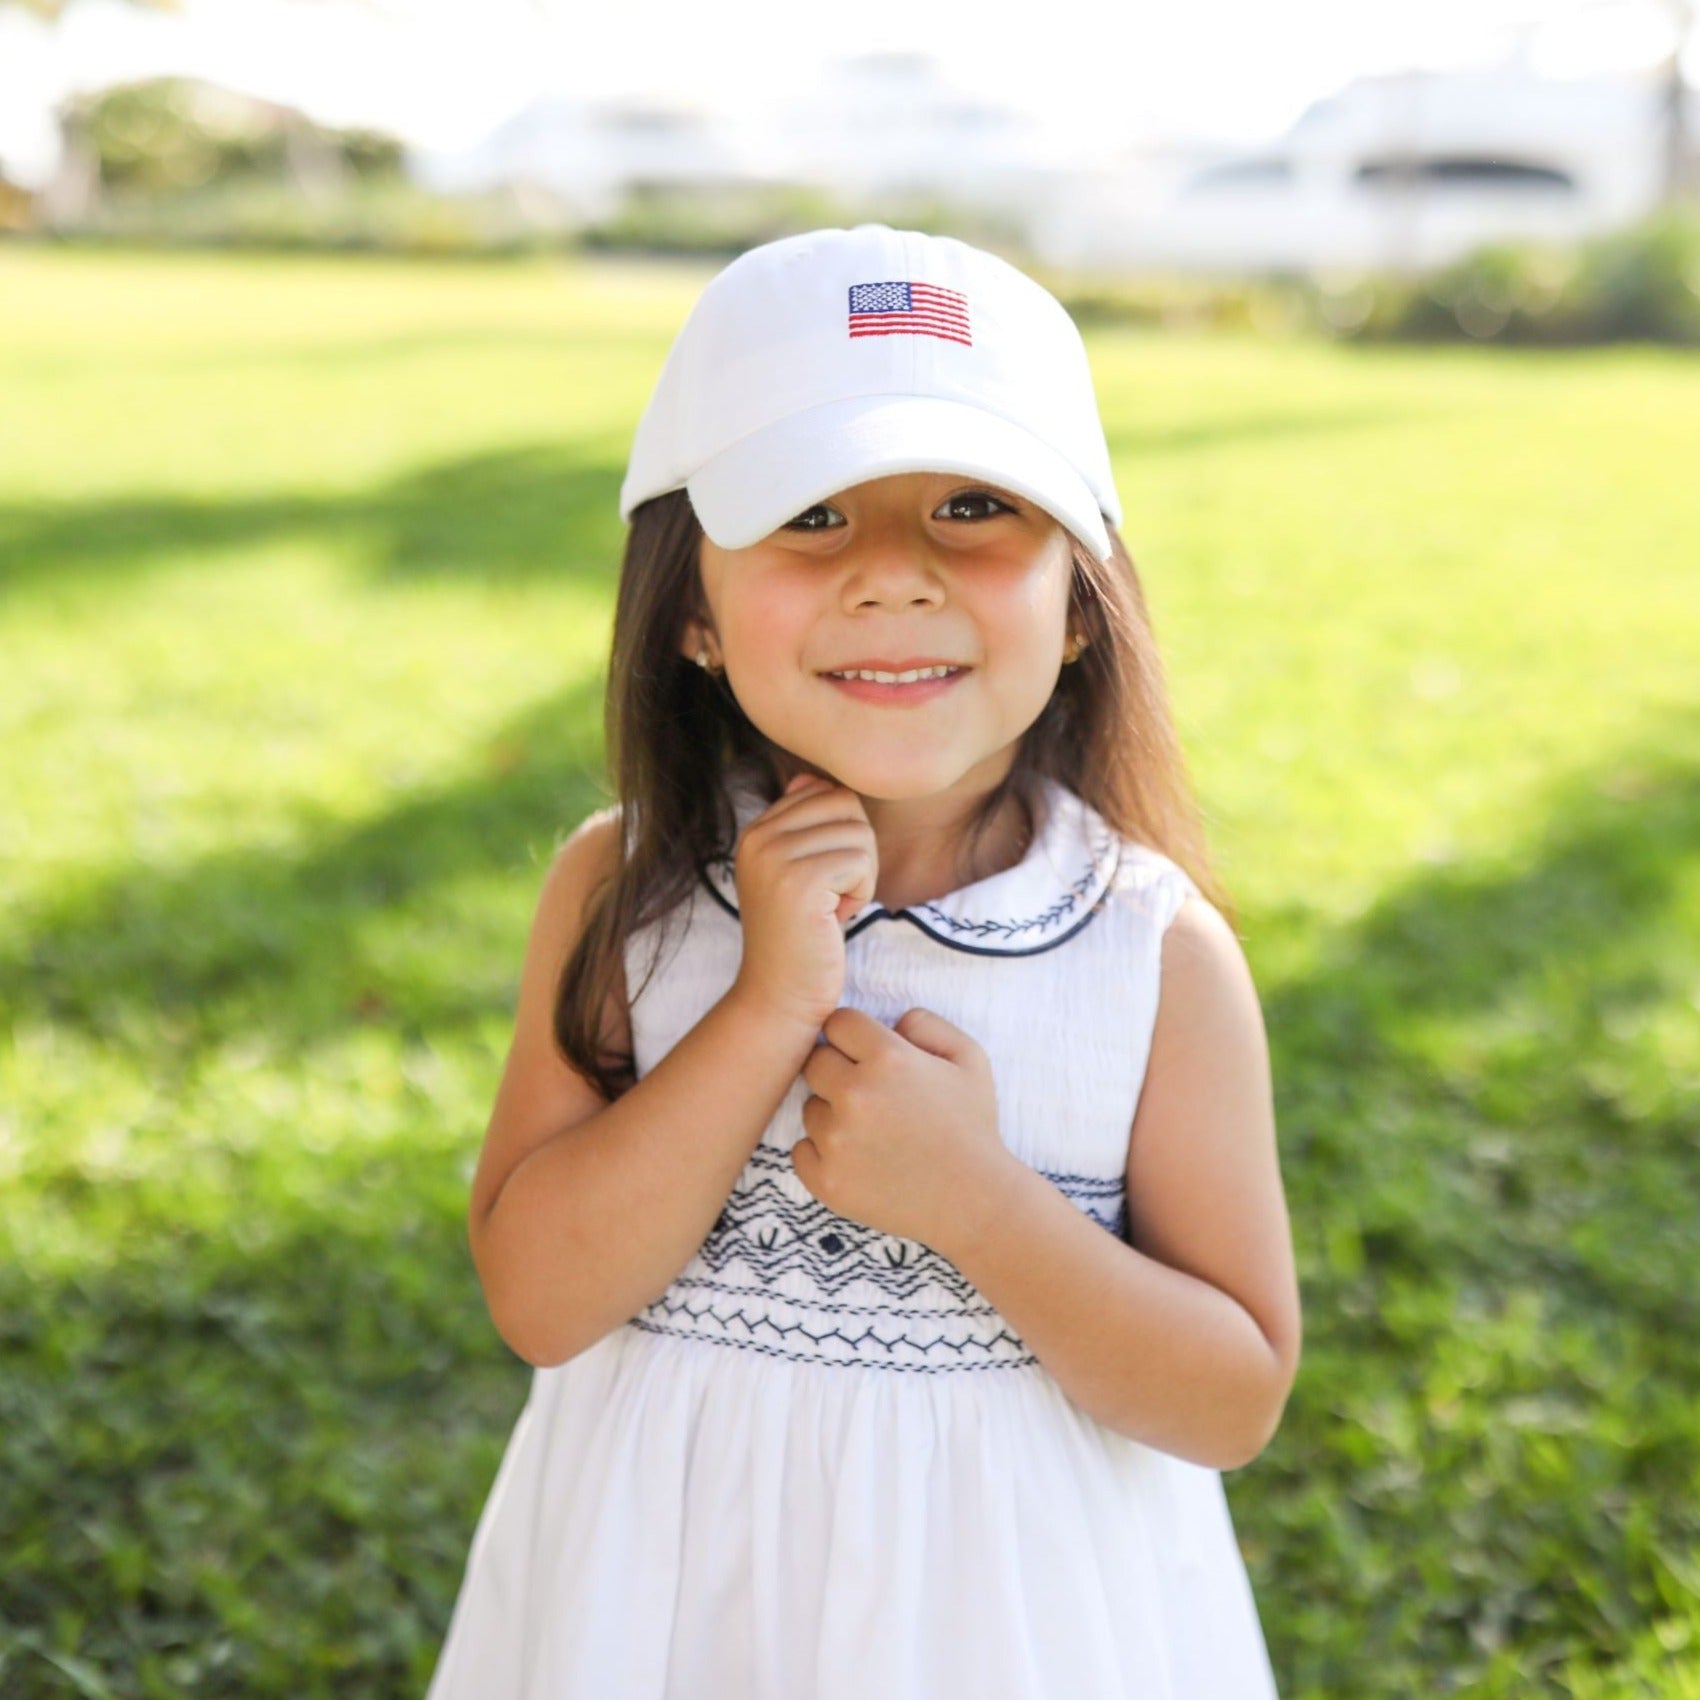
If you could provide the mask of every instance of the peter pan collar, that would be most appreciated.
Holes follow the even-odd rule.
[[[1027,955],[1054,948],[1073,936],[1098,913],[1121,860],[1121,840],[1097,812],[1060,781],[1039,775],[1040,817],[1035,835],[1018,863],[929,902],[890,911],[873,899],[845,923],[846,940],[879,921],[905,921],[946,946],[972,954]],[[738,914],[733,858],[730,854],[697,866],[700,877],[713,897],[733,916]],[[770,804],[751,777],[739,775],[727,784],[739,833]]]

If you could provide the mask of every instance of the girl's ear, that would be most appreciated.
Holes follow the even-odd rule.
[[[687,620],[681,642],[681,652],[686,659],[694,663],[705,653],[711,667],[718,667],[719,663],[713,643],[708,637],[703,626],[697,620]]]

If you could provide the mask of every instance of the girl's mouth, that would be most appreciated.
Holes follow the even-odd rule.
[[[926,676],[913,681],[893,680],[888,681],[858,676],[843,676],[827,672],[821,676],[842,693],[868,702],[907,705],[923,702],[948,691],[970,668],[953,668],[942,675]]]

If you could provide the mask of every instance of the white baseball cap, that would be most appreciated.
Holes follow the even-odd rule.
[[[1122,515],[1084,344],[1066,308],[1042,286],[1004,259],[952,237],[865,223],[792,235],[747,250],[709,280],[675,339],[638,425],[618,503],[624,520],[641,501],[683,487],[706,536],[723,548],[746,548],[822,499],[864,480],[895,473],[942,471],[983,477],[1045,508],[1102,561],[1111,557],[1105,518],[1119,525]]]

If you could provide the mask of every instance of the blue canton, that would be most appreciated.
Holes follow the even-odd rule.
[[[849,310],[852,314],[860,312],[908,312],[913,308],[909,284],[900,280],[852,285],[849,292]]]

